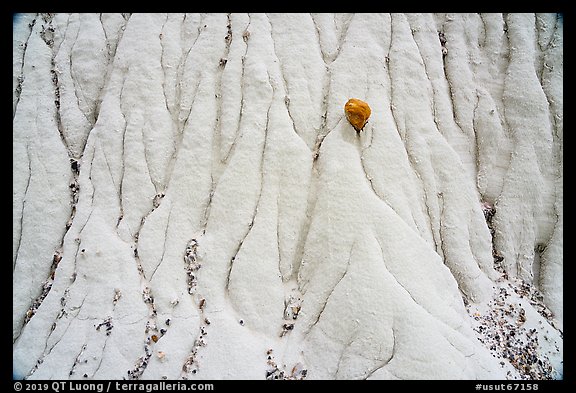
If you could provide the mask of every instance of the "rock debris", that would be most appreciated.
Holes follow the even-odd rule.
[[[283,367],[279,367],[274,358],[273,349],[268,349],[266,353],[267,359],[266,380],[304,380],[307,375],[307,370],[302,363],[298,362],[290,369],[290,373],[286,371],[286,365],[283,365]]]
[[[517,369],[521,379],[540,380],[558,379],[558,372],[554,368],[542,345],[542,329],[528,327],[526,309],[518,299],[526,298],[530,303],[541,315],[547,319],[550,326],[555,327],[550,312],[541,300],[541,296],[536,289],[524,281],[519,279],[511,280],[502,277],[498,282],[493,298],[488,303],[488,312],[482,313],[467,305],[468,311],[474,321],[473,325],[478,339],[491,353],[495,357],[502,360],[499,365],[504,366],[506,360]],[[508,370],[508,378],[517,379]],[[556,347],[556,352],[560,352],[560,348]],[[559,330],[560,338],[564,335]],[[542,321],[538,324],[542,327]]]

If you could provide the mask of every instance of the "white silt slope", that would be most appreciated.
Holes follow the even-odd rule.
[[[484,310],[504,280],[522,280],[543,295],[553,329],[562,329],[563,253],[563,20],[553,14],[32,14],[15,16],[13,30],[13,373],[16,378],[45,379],[107,378],[112,379],[255,379],[276,378],[343,379],[504,379],[524,376],[510,359],[495,358],[476,333],[469,309]],[[373,112],[363,132],[357,134],[344,115],[343,106],[350,97],[368,102]],[[488,206],[494,214],[488,222],[483,215]]]

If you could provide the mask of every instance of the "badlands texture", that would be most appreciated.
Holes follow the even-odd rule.
[[[13,376],[19,379],[562,379],[563,324],[563,15],[545,14],[21,14],[13,18]],[[352,97],[369,103],[373,113],[359,134],[345,117],[344,105]]]

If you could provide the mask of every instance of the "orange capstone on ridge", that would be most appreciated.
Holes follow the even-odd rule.
[[[357,132],[361,131],[364,127],[368,120],[371,114],[371,109],[367,103],[358,99],[352,98],[345,104],[345,110],[346,116],[348,120],[353,126]]]

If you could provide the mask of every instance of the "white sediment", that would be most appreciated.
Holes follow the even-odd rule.
[[[179,379],[481,379],[562,378],[563,278],[563,16],[551,14],[26,14],[13,17],[13,377],[43,379]],[[343,113],[348,98],[366,100],[373,113],[358,135]],[[526,318],[514,333],[521,341],[506,340],[516,353],[490,347],[504,342],[486,334],[511,333],[493,321],[502,315],[514,327],[522,310]]]

